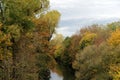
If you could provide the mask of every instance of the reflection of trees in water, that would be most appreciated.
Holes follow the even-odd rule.
[[[55,69],[51,71],[51,79],[49,80],[75,80],[74,72],[75,71],[70,68],[71,67],[66,67],[61,65],[57,65]]]
[[[74,71],[71,67],[67,67],[60,65],[59,64],[60,69],[62,72],[63,76],[63,80],[75,80]]]
[[[68,69],[64,69],[63,72],[64,79],[62,80],[75,80],[74,73],[73,71],[67,68]]]

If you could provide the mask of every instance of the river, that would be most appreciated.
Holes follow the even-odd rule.
[[[74,74],[72,70],[68,68],[63,67],[60,69],[58,68],[54,70],[50,70],[50,76],[51,76],[50,80],[75,80]],[[59,67],[60,67],[60,66],[59,65]]]
[[[63,80],[63,76],[56,73],[57,72],[50,71],[51,75],[49,76],[51,76],[50,80]]]

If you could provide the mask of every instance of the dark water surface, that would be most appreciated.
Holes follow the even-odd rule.
[[[51,76],[50,80],[75,80],[74,74],[73,70],[72,70],[68,68],[66,68],[62,66],[62,68],[60,65],[59,68],[57,67],[54,72],[54,70],[52,71],[53,70],[50,71],[51,75]]]

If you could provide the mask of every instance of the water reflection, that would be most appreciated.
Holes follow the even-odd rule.
[[[51,76],[50,80],[63,80],[63,76],[60,75],[55,72],[51,71],[50,70]]]

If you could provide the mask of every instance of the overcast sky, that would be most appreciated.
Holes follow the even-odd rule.
[[[120,20],[120,0],[50,0],[51,2],[51,9],[55,9],[58,10],[61,14],[61,19],[59,25],[58,29],[57,27],[57,32],[63,34],[65,36],[70,36],[80,29],[83,26],[85,26],[93,24],[105,24],[111,22]]]

